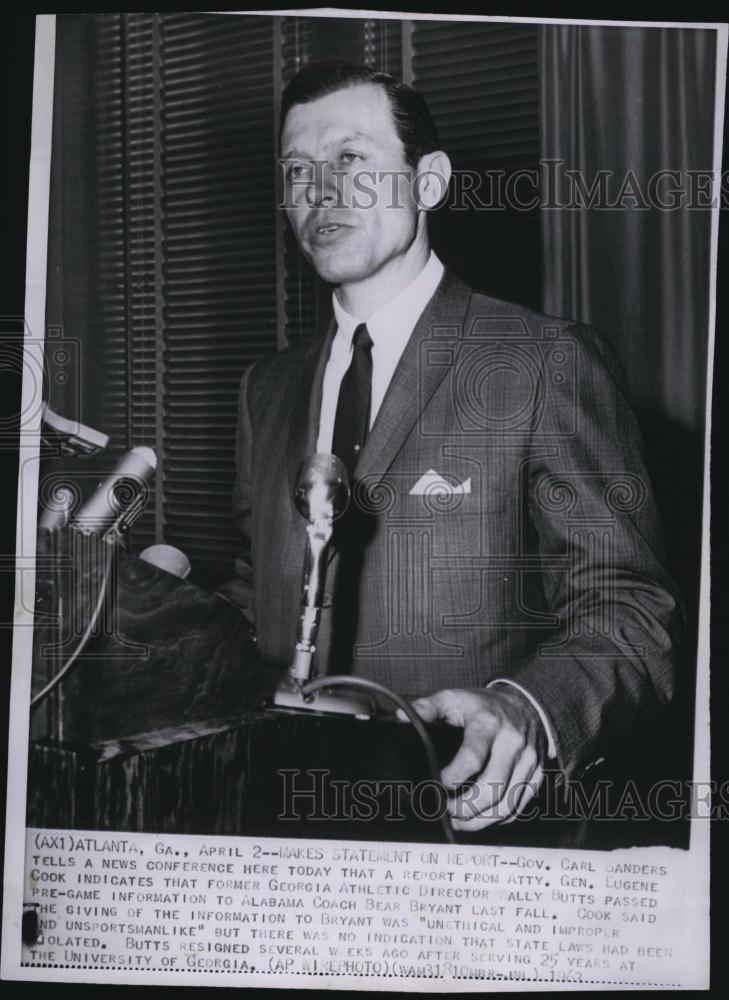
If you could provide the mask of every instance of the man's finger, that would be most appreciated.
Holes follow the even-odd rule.
[[[474,789],[459,796],[449,805],[449,812],[458,819],[460,823],[469,823],[475,819],[488,821],[477,827],[505,819],[505,797],[523,749],[522,745],[500,734],[493,743],[487,765],[478,778]],[[504,802],[504,808],[495,808]],[[460,829],[473,828],[469,825]]]
[[[430,722],[440,719],[451,725],[459,727],[465,727],[470,719],[483,709],[482,695],[472,691],[456,689],[444,689],[426,697],[419,698],[412,702],[412,706],[425,721]]]
[[[433,722],[439,717],[438,710],[433,698],[422,698],[416,700],[411,703],[411,707],[419,716],[424,722]],[[402,710],[398,709],[398,714],[401,714],[403,718],[408,718]]]
[[[466,725],[461,745],[453,759],[443,770],[441,774],[441,780],[445,786],[455,788],[479,774],[484,768],[491,752],[491,745],[494,738],[494,723],[487,717],[476,717]]]

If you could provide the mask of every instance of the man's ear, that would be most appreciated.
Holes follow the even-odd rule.
[[[444,151],[438,150],[424,155],[419,161],[413,189],[415,198],[419,207],[427,211],[436,207],[446,195],[452,171],[450,159]]]

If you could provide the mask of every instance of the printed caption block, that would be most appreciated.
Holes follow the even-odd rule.
[[[41,933],[34,946],[23,946],[23,965],[30,967],[199,974],[202,983],[215,976],[251,985],[273,976],[315,981],[363,977],[394,989],[396,980],[451,983],[464,990],[475,981],[510,981],[581,986],[593,984],[677,987],[690,985],[693,973],[691,931],[694,914],[677,886],[687,883],[689,855],[666,848],[605,854],[431,845],[355,844],[67,831],[27,830],[25,904],[37,910]]]

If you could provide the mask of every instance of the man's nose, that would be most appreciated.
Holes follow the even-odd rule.
[[[314,165],[311,183],[307,187],[307,199],[310,207],[331,207],[337,204],[339,200],[338,178],[328,161],[317,161]]]

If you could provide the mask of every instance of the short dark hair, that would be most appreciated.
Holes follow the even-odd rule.
[[[332,59],[310,63],[301,69],[286,86],[282,95],[280,119],[279,140],[287,114],[293,106],[307,103],[329,94],[355,86],[370,84],[382,86],[389,100],[396,131],[404,146],[406,162],[414,168],[422,156],[439,148],[439,140],[435,123],[423,97],[419,92],[388,74],[357,64]]]

